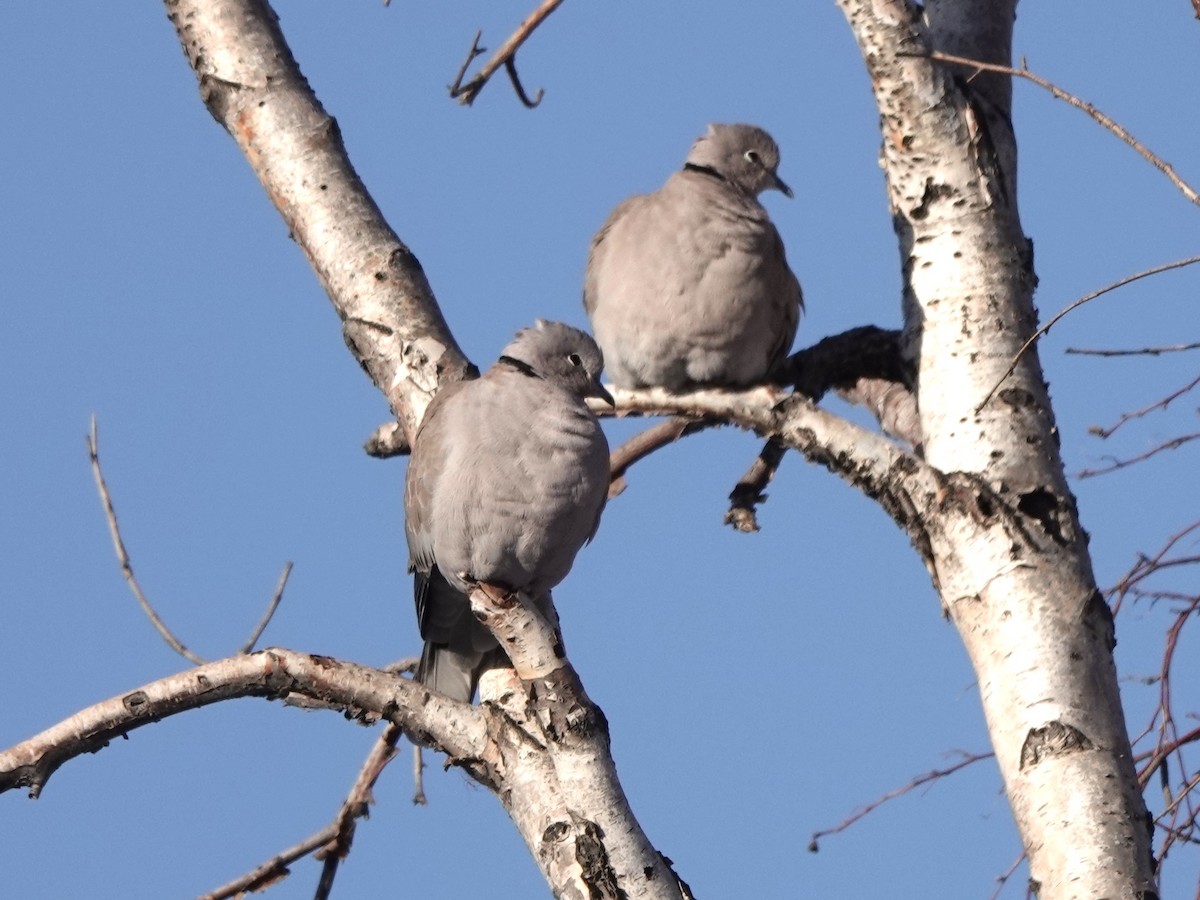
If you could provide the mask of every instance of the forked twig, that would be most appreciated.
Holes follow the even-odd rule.
[[[172,633],[159,616],[144,594],[134,573],[131,562],[122,538],[110,493],[102,472],[98,450],[98,427],[96,417],[92,415],[90,432],[86,438],[91,467],[103,507],[116,554],[126,581],[142,609],[160,635],[174,651],[196,665],[203,665],[206,661],[190,650]]]
[[[1194,256],[1144,270],[1121,279],[1076,300],[1060,311],[1030,337],[1017,352],[1006,371],[977,406],[975,412],[980,412],[1004,382],[1014,371],[1028,349],[1065,316],[1082,305],[1107,293],[1141,279],[1147,277],[1200,262],[1200,256]]]
[[[288,876],[288,865],[310,854],[325,862],[315,898],[328,897],[339,862],[350,852],[358,819],[365,816],[372,801],[372,790],[382,771],[395,756],[397,742],[403,731],[397,724],[389,723],[372,748],[342,806],[332,823],[304,840],[278,854],[252,871],[202,896],[199,900],[224,900],[250,892],[257,892]]]
[[[996,72],[1026,79],[1049,91],[1053,96],[1083,111],[1095,121],[1126,143],[1166,176],[1191,202],[1200,206],[1200,195],[1176,173],[1172,166],[1147,148],[1118,123],[1089,103],[1056,86],[1051,82],[1030,72],[1023,57],[1021,61],[1021,67],[1017,68],[934,51],[927,55],[934,60],[973,67],[982,71]]]
[[[1116,471],[1146,460],[1162,452],[1175,449],[1200,438],[1200,431],[1190,434],[1179,436],[1163,442],[1140,454],[1124,459],[1107,458],[1115,459],[1110,465],[1095,469],[1085,469],[1080,471],[1077,477],[1082,478],[1092,477]]]
[[[934,770],[916,777],[907,784],[886,793],[876,800],[857,810],[837,825],[830,828],[813,832],[808,848],[809,852],[819,852],[819,839],[825,836],[842,832],[884,804],[908,793],[923,785],[946,777],[982,760],[994,757],[994,753],[990,752],[977,754],[969,754],[959,750],[962,760],[946,768]]]
[[[531,101],[521,83],[515,65],[515,56],[517,51],[536,29],[564,0],[543,0],[540,6],[531,13],[473,78],[463,85],[463,79],[474,60],[485,53],[486,49],[479,46],[482,31],[476,31],[472,45],[449,90],[450,96],[465,105],[471,105],[491,77],[503,65],[520,100],[528,108],[534,108],[540,103],[545,93],[540,87]]]
[[[1142,417],[1154,411],[1167,408],[1171,402],[1192,390],[1200,384],[1200,375],[1192,382],[1152,404],[1137,410],[1123,414],[1117,423],[1107,429],[1097,426],[1089,428],[1089,432],[1103,439],[1107,439],[1119,429],[1129,422]]]

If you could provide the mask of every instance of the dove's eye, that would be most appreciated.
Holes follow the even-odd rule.
[[[755,150],[751,149],[744,152],[744,158],[749,162],[756,165],[760,164],[760,158],[759,153]]]
[[[575,367],[582,367],[583,361],[580,355],[575,353],[572,353],[567,356],[568,361]]]

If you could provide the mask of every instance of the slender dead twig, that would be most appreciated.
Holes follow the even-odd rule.
[[[1194,343],[1130,349],[1100,349],[1078,348],[1066,348],[1065,353],[1077,355],[1087,355],[1104,357],[1135,356],[1146,355],[1157,356],[1167,353],[1188,351],[1200,348],[1200,342]]]
[[[1025,59],[1021,59],[1021,67],[1017,68],[934,51],[927,55],[931,58],[939,61],[974,67],[978,70],[996,72],[1026,79],[1049,91],[1053,96],[1083,111],[1099,124],[1126,143],[1161,172],[1194,204],[1200,205],[1200,194],[1179,176],[1171,165],[1151,151],[1118,123],[1089,103],[1056,86],[1051,82],[1034,74],[1028,69]]]
[[[1079,307],[1105,294],[1143,278],[1200,262],[1200,255],[1175,261],[1138,272],[1110,284],[1098,290],[1077,299],[1059,312],[1029,338],[1016,353],[1008,368],[975,409],[976,414],[983,409],[1003,383],[1015,370],[1018,364],[1030,347],[1065,316]]]
[[[544,0],[513,33],[473,79],[463,85],[462,81],[474,60],[485,53],[486,49],[479,46],[481,31],[476,32],[471,48],[453,83],[449,88],[450,96],[465,105],[471,105],[491,77],[501,66],[505,67],[520,101],[528,108],[537,107],[545,93],[540,88],[532,100],[527,95],[520,81],[515,66],[515,56],[517,51],[536,29],[564,0]]]
[[[399,725],[389,723],[372,748],[346,798],[334,819],[329,825],[304,840],[285,850],[252,871],[202,896],[201,900],[224,900],[249,892],[258,892],[287,877],[289,864],[311,854],[324,863],[315,898],[328,898],[339,863],[350,851],[358,819],[367,816],[369,805],[373,802],[372,790],[383,770],[396,754],[396,743],[403,732]]]
[[[876,800],[859,809],[835,826],[814,832],[807,849],[811,852],[819,852],[819,838],[842,832],[884,804],[908,793],[925,784],[936,781],[955,773],[977,762],[994,757],[992,752],[974,754],[958,751],[961,757],[960,761],[944,769],[936,769],[915,778],[907,784],[886,793]]]
[[[103,475],[98,452],[98,427],[96,418],[93,414],[89,433],[86,439],[91,467],[103,507],[116,554],[126,581],[142,609],[160,635],[173,650],[194,664],[202,666],[206,661],[186,647],[167,627],[148,600],[135,576],[129,555],[123,541],[109,490]]]
[[[1140,409],[1123,414],[1118,422],[1107,429],[1097,426],[1093,426],[1087,430],[1093,434],[1105,440],[1127,423],[1159,409],[1166,409],[1171,402],[1190,391],[1200,384],[1200,375],[1194,380],[1184,387],[1149,405]]]
[[[285,565],[273,595],[259,622],[247,640],[238,651],[239,654],[246,654],[251,652],[275,613],[281,601],[285,587],[293,567],[293,563],[289,560]]]
[[[610,456],[610,486],[608,496],[610,500],[622,493],[626,487],[625,474],[632,465],[656,451],[688,435],[693,434],[711,426],[715,423],[681,417],[673,417],[641,432],[618,447]]]
[[[1109,465],[1101,468],[1080,470],[1077,477],[1082,478],[1094,477],[1128,467],[1157,455],[1162,452],[1175,449],[1200,438],[1200,431],[1190,434],[1179,436],[1163,442],[1140,454],[1124,459],[1116,459]]]

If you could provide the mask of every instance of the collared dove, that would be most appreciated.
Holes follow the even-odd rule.
[[[756,196],[773,187],[791,198],[792,192],[776,173],[780,153],[774,140],[760,128],[746,124],[713,125],[693,144],[682,171],[672,174],[658,192],[632,197],[619,204],[592,241],[582,299],[614,384],[627,388],[660,386],[676,392],[701,386],[744,387],[765,381],[791,350],[803,304],[799,282],[787,264],[783,242]]]
[[[425,645],[415,679],[457,700],[471,702],[482,671],[507,664],[507,658],[490,632],[473,617],[467,596],[475,583],[484,582],[524,593],[544,609],[545,597],[568,573],[579,550],[596,532],[609,485],[609,453],[606,438],[583,397],[600,397],[613,402],[599,380],[603,364],[602,353],[588,334],[560,323],[538,320],[536,326],[519,331],[493,366],[479,379],[451,384],[437,392],[414,439],[405,488],[406,529],[419,626]]]

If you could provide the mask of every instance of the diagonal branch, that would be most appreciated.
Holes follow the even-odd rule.
[[[116,554],[125,579],[141,608],[165,642],[177,653],[196,665],[203,665],[206,661],[186,647],[165,624],[145,595],[134,573],[131,561],[123,540],[109,490],[101,468],[98,447],[98,429],[96,417],[92,416],[90,432],[86,439],[91,467],[103,507]]]
[[[1166,176],[1184,195],[1191,202],[1200,205],[1200,194],[1174,172],[1174,168],[1151,151],[1129,133],[1125,128],[1092,105],[1058,87],[1051,82],[1034,74],[1028,68],[1023,58],[1021,68],[1015,68],[935,51],[927,55],[936,60],[971,67],[981,71],[996,72],[1026,79],[1049,91],[1053,96],[1083,111],[1095,121],[1126,143]]]
[[[1193,441],[1200,439],[1200,431],[1190,434],[1179,436],[1162,442],[1142,453],[1123,459],[1115,459],[1111,464],[1097,468],[1092,468],[1081,470],[1076,477],[1087,478],[1110,473],[1133,465],[1151,458],[1163,452],[1176,449]]]
[[[904,785],[887,792],[875,800],[858,809],[835,826],[813,832],[807,849],[811,852],[819,852],[819,842],[821,838],[843,832],[865,817],[890,801],[905,795],[926,784],[938,781],[983,760],[994,758],[993,752],[975,753],[968,753],[964,751],[957,751],[960,757],[959,761],[945,768],[932,770],[914,778]]]
[[[1190,383],[1155,402],[1137,410],[1125,413],[1115,424],[1108,428],[1096,426],[1089,428],[1089,432],[1103,439],[1109,438],[1118,430],[1129,422],[1145,416],[1154,411],[1167,409],[1170,403],[1197,387],[1200,383],[1200,376],[1196,376]]]
[[[533,99],[529,98],[521,83],[515,67],[515,56],[517,51],[536,29],[564,0],[544,0],[541,4],[535,9],[473,78],[464,85],[462,81],[474,60],[485,53],[486,49],[479,46],[482,31],[476,31],[472,45],[449,90],[450,96],[465,105],[471,105],[491,77],[500,67],[504,67],[521,102],[528,108],[534,108],[539,104],[544,94],[540,88]]]
[[[238,652],[243,654],[251,652],[273,617],[281,601],[283,593],[294,564],[289,560],[285,565],[275,590],[262,617]]]
[[[373,746],[339,812],[329,825],[293,846],[283,851],[253,870],[202,896],[199,900],[223,900],[261,891],[288,876],[290,864],[311,854],[325,861],[322,883],[331,883],[339,862],[348,854],[353,840],[357,820],[367,815],[374,785],[384,769],[395,756],[397,742],[403,730],[395,724],[389,724]]]
[[[621,494],[626,488],[625,474],[630,467],[654,452],[689,435],[711,427],[716,423],[698,421],[682,417],[675,417],[653,426],[628,440],[610,454],[610,485],[608,497],[610,500]]]
[[[1105,294],[1143,278],[1200,262],[1200,256],[1193,256],[1150,268],[1133,274],[1077,299],[1059,312],[1033,334],[1021,347],[1014,356],[1009,367],[976,408],[976,414],[987,404],[1007,378],[1014,372],[1021,359],[1034,344],[1065,316],[1079,307]]]
[[[456,344],[417,258],[390,228],[350,162],[336,121],[326,112],[305,80],[282,34],[277,16],[265,0],[165,0],[166,8],[199,83],[201,97],[209,111],[237,143],[334,304],[348,347],[387,400],[408,437],[412,435],[439,384],[478,374]]]

